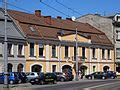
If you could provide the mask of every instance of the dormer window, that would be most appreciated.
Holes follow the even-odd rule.
[[[30,30],[33,32],[35,32],[35,29],[32,27],[30,27]]]

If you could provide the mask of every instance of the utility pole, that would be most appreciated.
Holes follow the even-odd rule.
[[[76,34],[75,40],[76,42],[76,57],[75,55],[76,60],[75,65],[76,63],[76,76],[75,80],[78,81],[79,80],[78,77],[78,44],[77,31],[77,22],[74,20],[76,19],[73,15],[72,20],[73,20],[75,24]]]
[[[60,41],[59,48],[59,72],[61,72],[61,43]]]
[[[8,82],[8,73],[7,68],[8,70],[8,66],[7,63],[8,65],[8,60],[7,47],[7,0],[4,0],[4,17],[5,21],[4,24],[5,22],[4,27],[4,84],[7,89],[9,87]]]
[[[76,81],[78,81],[78,44],[77,31],[77,24],[76,26]]]

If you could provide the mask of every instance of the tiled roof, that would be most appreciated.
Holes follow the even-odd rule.
[[[92,43],[95,44],[112,45],[110,41],[106,36],[104,33],[90,25],[86,23],[76,22],[74,22],[70,20],[66,20],[54,18],[49,17],[49,18],[43,16],[39,17],[33,14],[31,14],[23,12],[11,10],[8,10],[9,15],[14,19],[18,21],[23,31],[26,35],[27,37],[42,38],[47,39],[51,39],[58,40],[58,32],[61,32],[59,31],[64,30],[64,35],[70,34],[72,33],[76,33],[72,31],[76,31],[75,30],[77,26],[78,33],[86,33],[90,35]],[[35,31],[30,30],[30,27],[32,27]]]

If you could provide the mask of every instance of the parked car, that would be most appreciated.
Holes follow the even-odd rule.
[[[44,83],[44,77],[45,79],[44,73],[39,73],[39,76],[31,79],[30,82],[33,86],[35,84],[39,84],[43,85]]]
[[[55,73],[57,76],[57,81],[61,81],[62,82],[67,80],[66,75],[65,77],[65,73],[59,72],[55,72]]]
[[[112,71],[106,71],[105,73],[107,74],[107,78],[109,78],[113,79],[117,78],[116,72]]]
[[[26,74],[23,72],[15,72],[17,73],[20,80],[19,82],[22,83],[26,83],[28,80]]]
[[[55,73],[47,73],[43,74],[45,73],[41,73],[40,72],[39,77],[34,78],[30,80],[30,82],[32,85],[36,84],[40,84],[51,83],[55,83],[53,84],[57,83],[57,77]]]
[[[17,73],[13,72],[9,72],[8,75],[8,83],[11,84],[15,84],[19,83],[20,80]],[[0,84],[3,84],[4,82],[4,77],[5,79],[4,74],[5,73],[0,73]]]
[[[94,72],[94,73],[86,75],[85,74],[85,78],[90,79],[107,79],[107,74],[104,72]]]
[[[39,75],[39,73],[35,72],[29,72],[27,76],[28,83],[31,79],[38,77]]]

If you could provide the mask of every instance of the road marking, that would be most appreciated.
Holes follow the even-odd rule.
[[[99,85],[86,88],[83,89],[85,90],[91,90],[95,88],[105,86],[117,83],[120,83],[120,81],[117,82],[104,84]]]

